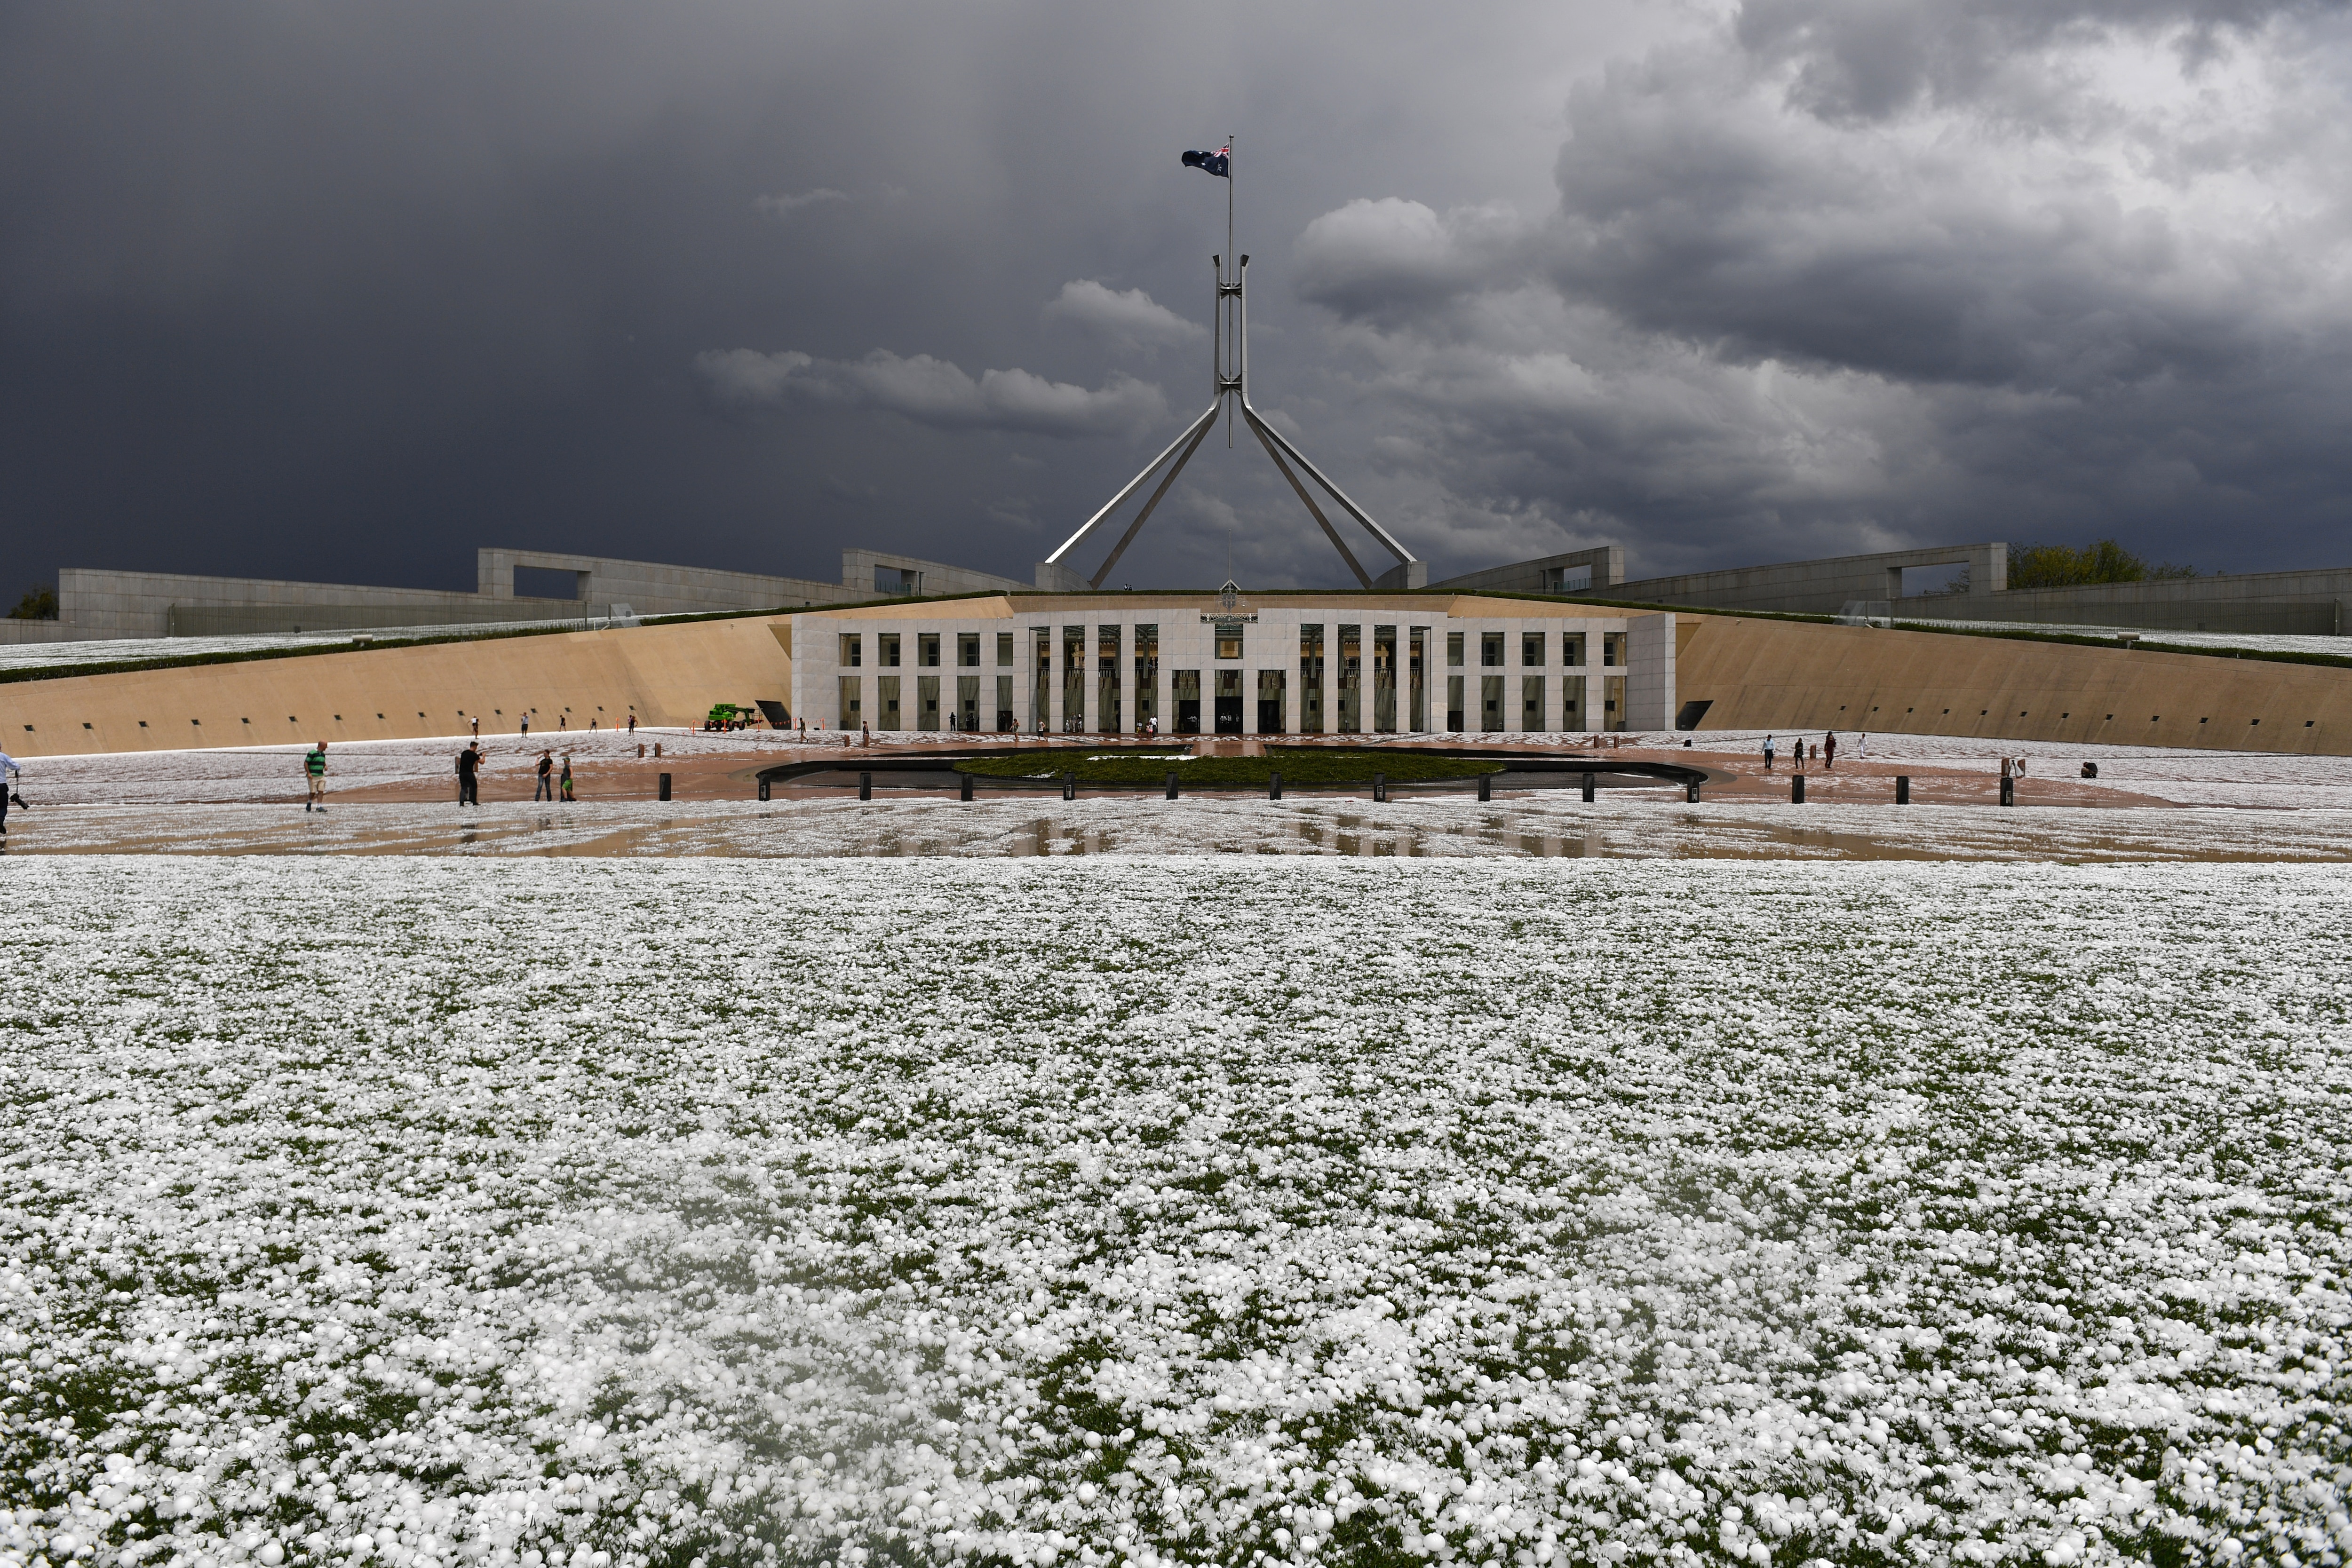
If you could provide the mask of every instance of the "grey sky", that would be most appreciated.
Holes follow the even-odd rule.
[[[0,471],[6,475],[3,590],[75,563],[470,587],[475,544],[554,548],[835,577],[841,545],[864,541],[1022,575],[1206,401],[1209,253],[1223,246],[1223,188],[1176,154],[1235,131],[1258,403],[1440,571],[1609,541],[1642,572],[1987,537],[2125,540],[2211,570],[2345,562],[2352,359],[2351,29],[2340,6],[1942,0],[1565,7],[1556,2],[1434,11],[1423,5],[552,7],[17,6],[0,18]],[[1337,583],[1344,574],[1257,451],[1217,438],[1118,573],[1139,582]]]

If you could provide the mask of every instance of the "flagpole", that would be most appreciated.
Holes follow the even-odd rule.
[[[1233,154],[1234,136],[1229,132],[1225,144],[1226,172],[1228,193],[1228,241],[1227,256],[1234,261],[1237,279],[1240,265],[1234,239],[1234,203]],[[1228,444],[1230,450],[1234,447],[1235,417],[1229,412],[1227,421]]]

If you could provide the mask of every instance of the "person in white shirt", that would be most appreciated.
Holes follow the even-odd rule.
[[[18,764],[4,751],[0,751],[0,836],[5,836],[5,822],[11,794],[16,783],[21,782],[21,769]]]

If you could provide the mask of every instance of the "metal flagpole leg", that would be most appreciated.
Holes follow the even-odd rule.
[[[1273,442],[1311,476],[1352,517],[1402,563],[1412,563],[1416,559],[1402,545],[1374,521],[1279,433],[1263,424],[1244,400],[1244,413],[1267,433]]]
[[[1362,587],[1368,590],[1372,587],[1372,580],[1305,488],[1285,463],[1267,435],[1266,426],[1244,403],[1244,413],[1273,462],[1343,559]]]
[[[1133,540],[1206,435],[1213,416],[1213,409],[1211,419],[1198,422],[1190,443],[1177,458],[1120,538],[1090,580],[1090,587],[1099,590],[1123,553]]]
[[[1117,507],[1177,452],[1193,434],[1193,428],[1189,428],[1139,472],[1096,514],[1047,559],[1047,564],[1056,565]],[[1213,421],[1223,406],[1221,401],[1212,405],[1195,424],[1203,424]]]

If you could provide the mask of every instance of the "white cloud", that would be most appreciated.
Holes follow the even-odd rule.
[[[716,399],[724,406],[748,412],[776,408],[792,400],[887,411],[939,430],[994,430],[1064,437],[1121,434],[1168,418],[1168,406],[1158,386],[1116,373],[1098,391],[1047,380],[1022,369],[985,370],[977,381],[953,363],[928,355],[902,357],[880,349],[856,361],[824,361],[798,351],[765,353],[746,348],[699,353],[694,363]]]
[[[851,199],[846,193],[830,188],[819,187],[804,193],[761,195],[752,202],[755,209],[771,217],[783,219],[804,208],[819,204],[847,202]]]
[[[1125,351],[1154,352],[1160,347],[1202,340],[1208,334],[1205,328],[1155,302],[1141,287],[1117,292],[1097,279],[1066,281],[1057,296],[1041,309],[1045,320],[1076,326]]]

